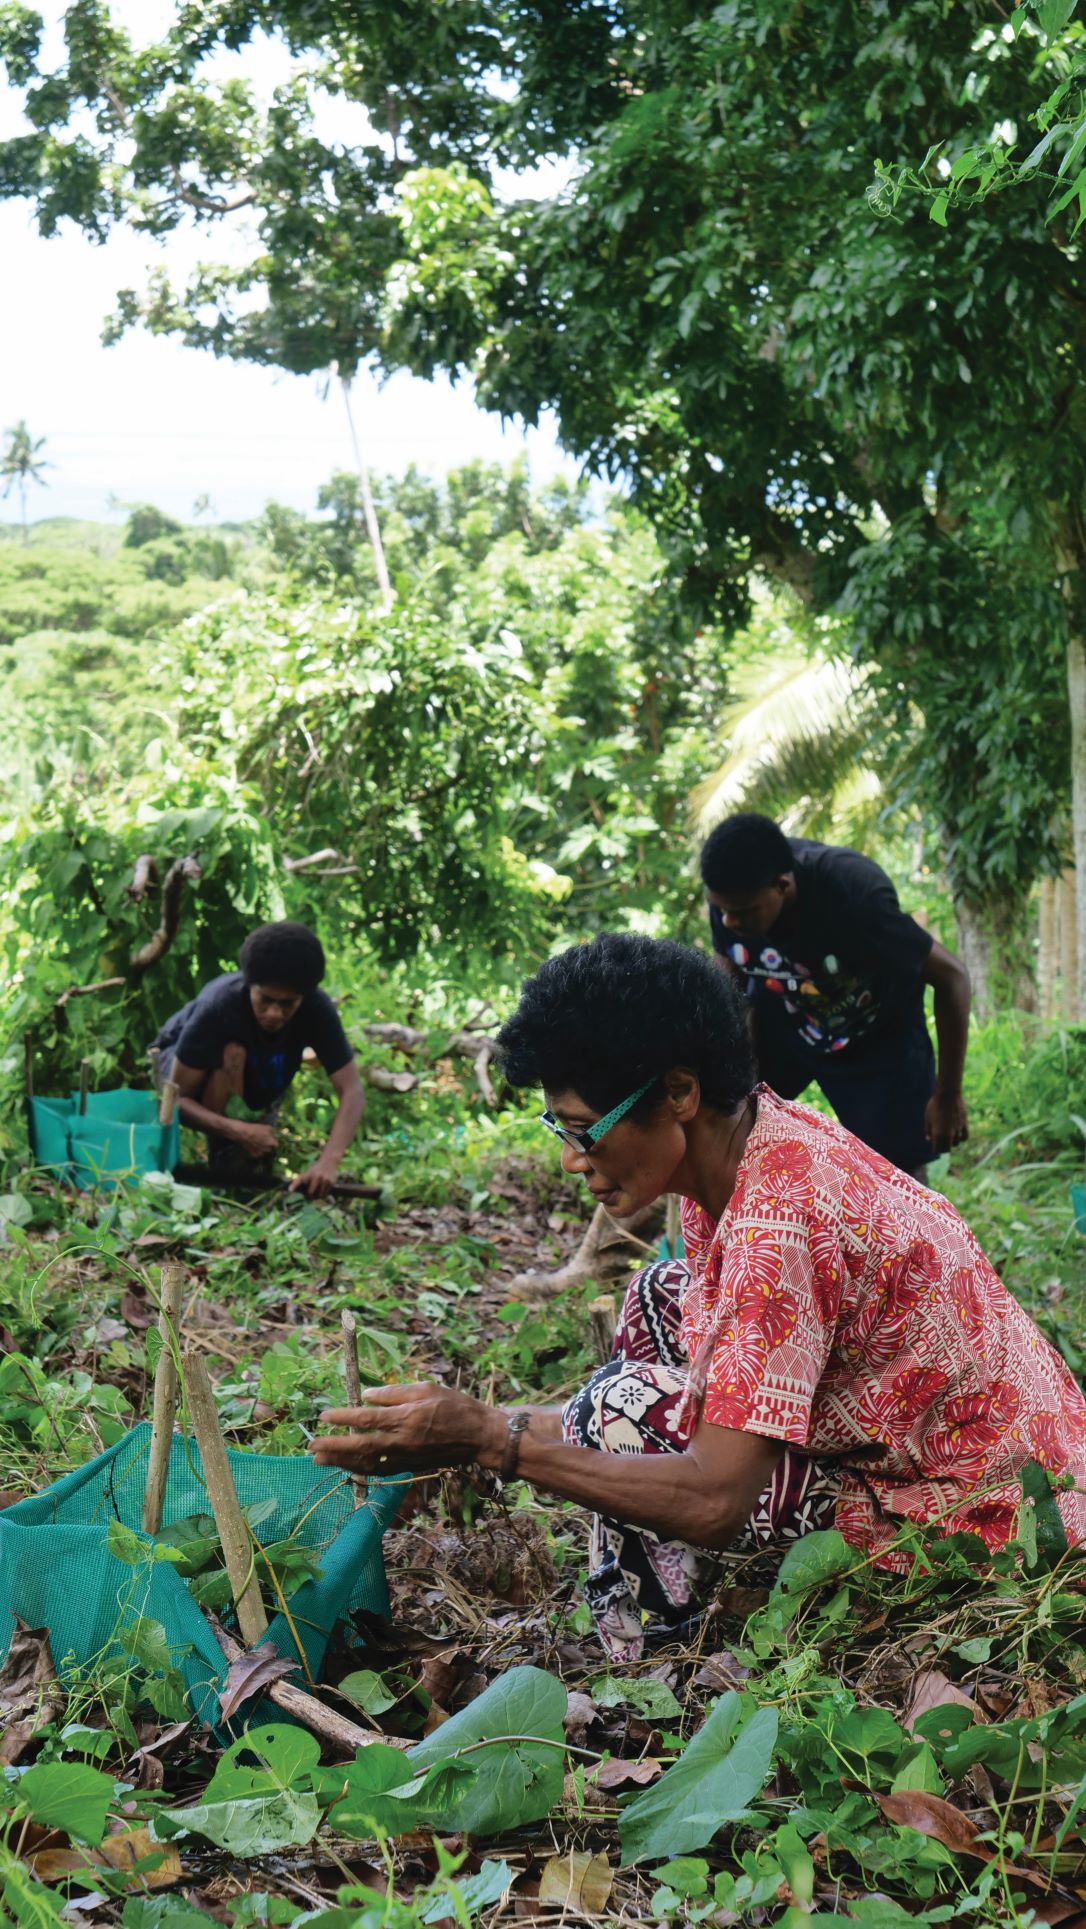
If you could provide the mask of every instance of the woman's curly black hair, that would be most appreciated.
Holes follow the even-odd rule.
[[[679,1066],[697,1072],[706,1104],[731,1113],[751,1090],[755,1076],[747,1002],[730,976],[699,952],[673,942],[629,934],[606,933],[550,959],[523,987],[520,1005],[497,1036],[506,1078],[516,1087],[539,1085],[552,1095],[574,1091],[593,1109],[603,1115],[639,1086]],[[660,1102],[659,1088],[649,1091],[630,1116],[646,1118]]]

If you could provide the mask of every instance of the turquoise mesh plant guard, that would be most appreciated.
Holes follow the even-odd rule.
[[[151,1434],[150,1424],[142,1423],[115,1446],[38,1495],[0,1512],[0,1655],[7,1652],[17,1615],[27,1626],[48,1628],[53,1658],[61,1675],[117,1648],[117,1628],[144,1615],[162,1625],[198,1717],[216,1726],[226,1663],[206,1619],[173,1565],[166,1561],[130,1566],[109,1551],[108,1534],[111,1519],[139,1532]],[[317,1681],[332,1632],[350,1608],[389,1612],[381,1542],[407,1488],[407,1479],[370,1481],[365,1506],[355,1510],[351,1480],[337,1470],[316,1469],[305,1456],[278,1457],[231,1450],[228,1455],[242,1507],[274,1497],[279,1511],[261,1522],[260,1537],[265,1546],[292,1535],[319,1553],[321,1577],[300,1587],[288,1603],[312,1678]],[[174,1435],[162,1526],[210,1508],[195,1442]],[[284,1657],[301,1658],[288,1621],[281,1613],[271,1623],[267,1639]],[[251,1704],[239,1727],[259,1713]]]
[[[79,1096],[26,1099],[30,1146],[36,1162],[83,1189],[114,1185],[122,1179],[155,1170],[171,1172],[180,1159],[180,1128],[177,1118],[167,1127],[158,1121],[158,1099],[154,1092],[123,1089],[88,1093],[85,1113],[79,1113]]]

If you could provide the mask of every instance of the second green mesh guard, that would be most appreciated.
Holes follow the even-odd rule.
[[[161,1624],[199,1719],[219,1725],[219,1691],[228,1668],[204,1615],[170,1562],[128,1564],[109,1551],[108,1534],[111,1519],[139,1533],[151,1431],[144,1422],[111,1449],[39,1494],[0,1512],[0,1658],[6,1652],[17,1617],[31,1627],[46,1627],[59,1673],[85,1667],[117,1648],[117,1629],[143,1616]],[[366,1505],[355,1510],[350,1479],[336,1470],[316,1469],[306,1456],[280,1457],[231,1450],[228,1455],[242,1507],[274,1497],[278,1512],[260,1523],[260,1540],[266,1545],[293,1535],[320,1555],[321,1579],[306,1583],[289,1601],[290,1613],[314,1681],[318,1679],[331,1632],[351,1607],[387,1614],[388,1602],[381,1543],[406,1490],[406,1480],[370,1481]],[[174,1435],[162,1526],[210,1509],[195,1443]],[[271,1623],[267,1640],[285,1657],[300,1658],[288,1619],[280,1613]]]
[[[78,1095],[26,1099],[30,1146],[36,1162],[86,1190],[150,1171],[172,1171],[180,1159],[180,1128],[176,1117],[170,1126],[162,1126],[158,1119],[158,1099],[152,1092],[121,1089],[89,1093],[85,1113],[80,1114]]]

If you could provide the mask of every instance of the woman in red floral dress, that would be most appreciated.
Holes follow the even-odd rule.
[[[1006,1289],[954,1208],[823,1115],[755,1084],[745,1006],[731,982],[701,954],[664,941],[609,934],[551,960],[525,986],[520,1008],[501,1033],[506,1073],[513,1085],[542,1084],[567,1171],[581,1173],[598,1202],[623,1217],[667,1192],[681,1192],[686,1260],[659,1262],[638,1273],[628,1290],[612,1358],[563,1409],[496,1410],[453,1390],[428,1385],[368,1391],[364,1407],[326,1416],[360,1433],[313,1443],[317,1460],[358,1471],[476,1461],[587,1505],[594,1512],[587,1594],[604,1642],[615,1656],[639,1654],[647,1619],[678,1626],[712,1587],[718,1551],[778,1545],[833,1521],[848,1541],[888,1565],[910,1564],[895,1538],[906,1521],[976,1534],[993,1550],[1013,1537],[1028,1461],[1059,1477],[1058,1501],[1070,1543],[1086,1540],[1086,1400],[1063,1361]]]

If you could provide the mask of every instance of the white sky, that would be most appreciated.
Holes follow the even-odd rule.
[[[0,309],[0,430],[25,417],[32,435],[47,437],[48,487],[32,490],[30,515],[110,519],[109,498],[150,501],[187,520],[197,495],[210,494],[215,519],[234,520],[256,516],[270,497],[313,512],[317,488],[337,468],[351,467],[351,452],[339,389],[322,396],[322,381],[218,360],[210,354],[133,329],[113,349],[101,347],[100,329],[120,287],[143,288],[150,267],[163,264],[177,282],[195,261],[244,257],[241,230],[179,231],[162,245],[118,227],[104,246],[95,246],[69,223],[49,242],[39,237],[27,202],[0,201],[0,274],[6,296]],[[528,433],[476,408],[470,385],[395,376],[381,387],[363,370],[354,388],[353,407],[364,452],[374,470],[400,472],[411,462],[435,476],[474,457],[506,462],[526,447],[537,482],[576,468],[559,450],[552,422]],[[173,11],[168,0],[114,0],[114,18],[149,39]],[[283,71],[280,51],[267,43],[244,56],[244,71],[262,87]],[[0,136],[23,130],[17,94],[0,87]],[[62,51],[57,32],[64,6],[47,0],[51,53]],[[15,493],[0,501],[0,520],[17,520]],[[240,59],[221,62],[221,71],[242,71]]]

